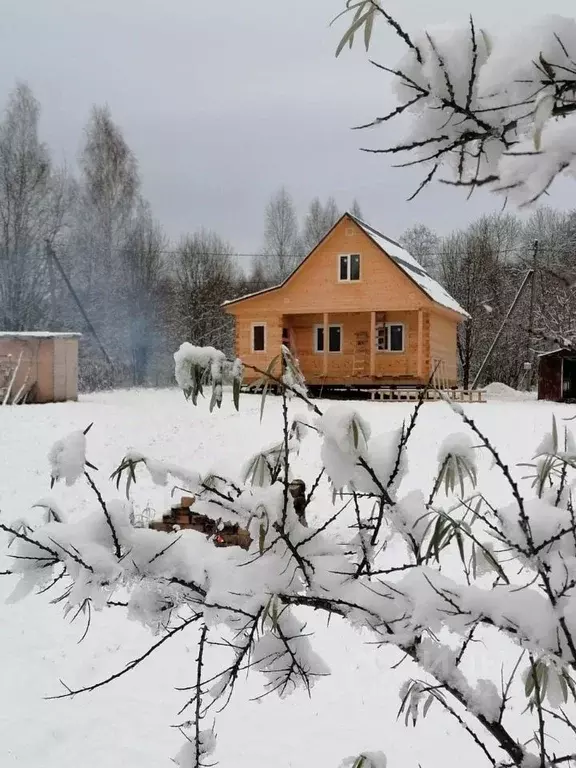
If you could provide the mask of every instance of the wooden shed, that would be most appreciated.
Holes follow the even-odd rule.
[[[77,400],[78,394],[78,344],[81,333],[17,332],[0,331],[0,404],[25,402],[44,403]]]
[[[538,371],[538,399],[559,402],[576,402],[576,351],[560,348],[540,355]]]

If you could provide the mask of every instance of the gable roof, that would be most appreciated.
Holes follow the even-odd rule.
[[[465,317],[470,315],[450,295],[437,281],[432,278],[410,253],[403,248],[400,244],[381,233],[354,215],[346,212],[333,226],[325,236],[283,282],[276,286],[271,287],[224,302],[222,306],[229,306],[250,298],[280,289],[296,274],[303,264],[322,244],[344,218],[349,218],[367,235],[374,244],[400,268],[409,279],[413,282],[434,302]]]

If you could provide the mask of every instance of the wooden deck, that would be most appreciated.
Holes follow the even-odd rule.
[[[442,390],[434,389],[430,389],[425,392],[425,399],[428,401],[433,401],[445,399],[456,402],[471,402],[482,403],[486,402],[485,394],[485,390],[446,389]],[[425,388],[401,388],[383,387],[369,391],[371,400],[392,401],[418,401]]]

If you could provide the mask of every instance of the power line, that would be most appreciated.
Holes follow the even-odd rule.
[[[308,254],[304,253],[282,254],[273,254],[253,252],[221,252],[199,251],[188,255],[191,258],[199,257],[220,258],[249,258],[283,260],[303,260]],[[424,254],[426,258],[456,255],[465,256],[478,249],[474,247],[464,249],[452,249],[429,251]],[[551,253],[562,249],[571,247],[576,249],[576,238],[554,243],[539,249],[539,253]],[[522,244],[516,246],[504,248],[487,248],[496,255],[504,255],[514,253],[525,253],[526,245]],[[182,256],[181,252],[176,249],[161,249],[156,252],[161,255],[176,256]],[[112,252],[123,253],[127,250],[120,247],[113,247]],[[407,253],[415,257],[406,249]]]

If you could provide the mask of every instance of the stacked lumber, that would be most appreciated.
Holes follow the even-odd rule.
[[[221,523],[211,518],[193,511],[195,498],[190,496],[182,496],[180,503],[163,516],[161,521],[154,521],[149,524],[150,529],[176,533],[181,530],[195,530],[211,539],[216,547],[238,546],[247,550],[252,542],[249,533],[236,524],[226,523]]]

